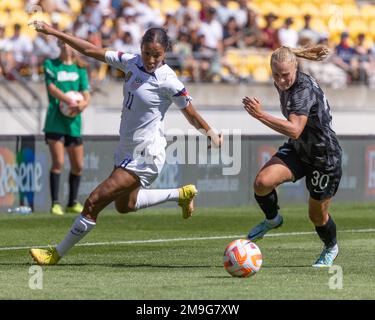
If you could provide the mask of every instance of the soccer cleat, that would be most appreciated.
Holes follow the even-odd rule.
[[[51,208],[50,213],[56,215],[64,215],[64,212],[62,206],[58,203],[54,203]]]
[[[178,189],[179,193],[179,197],[178,204],[182,209],[182,215],[184,219],[191,217],[194,210],[194,197],[199,193],[194,185],[186,185],[181,188]]]
[[[55,265],[60,260],[60,256],[59,256],[57,251],[56,248],[41,249],[33,248],[34,249],[30,249],[30,254],[35,262],[39,265]]]
[[[69,207],[69,205],[66,209],[66,212],[69,213],[80,214],[83,210],[83,206],[79,202],[75,202],[74,205]]]
[[[321,254],[314,264],[311,266],[314,267],[318,268],[325,267],[331,267],[339,252],[338,245],[336,244],[335,246],[328,248],[324,247],[324,248]]]
[[[248,239],[254,242],[262,239],[266,233],[272,229],[275,229],[279,227],[283,224],[283,219],[281,215],[278,215],[279,219],[276,224],[272,224],[266,219],[250,230],[247,237]]]

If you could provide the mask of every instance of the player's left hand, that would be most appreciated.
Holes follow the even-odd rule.
[[[224,137],[222,133],[219,133],[216,137],[216,139],[212,139],[212,146],[215,148],[220,148],[222,145],[224,141]]]
[[[212,129],[207,132],[207,135],[209,139],[208,149],[212,148],[210,147],[216,148],[220,148],[222,145],[224,141],[224,137],[222,133],[217,134],[214,130],[213,131]]]
[[[242,101],[245,110],[253,117],[257,119],[259,119],[263,114],[263,112],[261,104],[257,98],[253,97],[254,98],[245,97]]]

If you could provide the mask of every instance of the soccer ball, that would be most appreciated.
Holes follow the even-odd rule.
[[[224,267],[228,273],[235,277],[248,277],[253,275],[260,270],[262,263],[262,254],[258,246],[254,243],[247,239],[238,239],[231,242],[226,248],[224,254]]]
[[[75,112],[71,112],[69,109],[69,105],[62,101],[60,103],[60,109],[61,113],[68,117],[74,117],[78,114]],[[77,101],[81,101],[85,98],[83,96],[80,92],[74,91],[69,91],[64,94],[68,96],[69,96],[70,99]]]

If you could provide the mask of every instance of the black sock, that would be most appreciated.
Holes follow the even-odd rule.
[[[255,198],[266,217],[266,218],[270,220],[276,217],[278,213],[279,208],[278,203],[278,199],[277,194],[275,188],[272,192],[267,195],[263,196],[259,196],[254,193]]]
[[[54,173],[50,171],[50,188],[52,204],[56,203],[58,202],[59,190],[60,173]]]
[[[316,225],[315,229],[321,239],[325,245],[325,246],[329,248],[334,246],[337,242],[336,235],[336,225],[330,215],[329,219],[325,225],[317,227]]]
[[[80,177],[82,176],[75,175],[70,172],[69,179],[69,199],[68,206],[70,207],[74,205],[77,202],[78,192],[80,181]]]

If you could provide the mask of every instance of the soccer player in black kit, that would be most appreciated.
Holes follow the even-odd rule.
[[[329,52],[325,46],[316,46],[311,48],[295,49],[282,47],[273,52],[271,59],[271,68],[275,86],[279,94],[282,112],[286,119],[277,118],[263,111],[261,104],[256,98],[245,97],[242,102],[246,111],[252,116],[270,128],[288,137],[288,141],[281,146],[276,154],[264,165],[255,178],[254,185],[255,199],[266,216],[265,220],[249,231],[248,238],[253,241],[260,240],[269,230],[282,226],[283,219],[279,212],[278,201],[276,187],[285,182],[298,180],[306,176],[306,186],[309,191],[309,218],[315,226],[315,230],[324,244],[323,251],[312,267],[330,267],[338,254],[338,249],[336,237],[336,226],[329,212],[329,205],[338,188],[342,174],[341,163],[342,150],[331,126],[332,119],[328,102],[323,91],[312,77],[297,70],[297,57],[313,60],[323,60]]]

